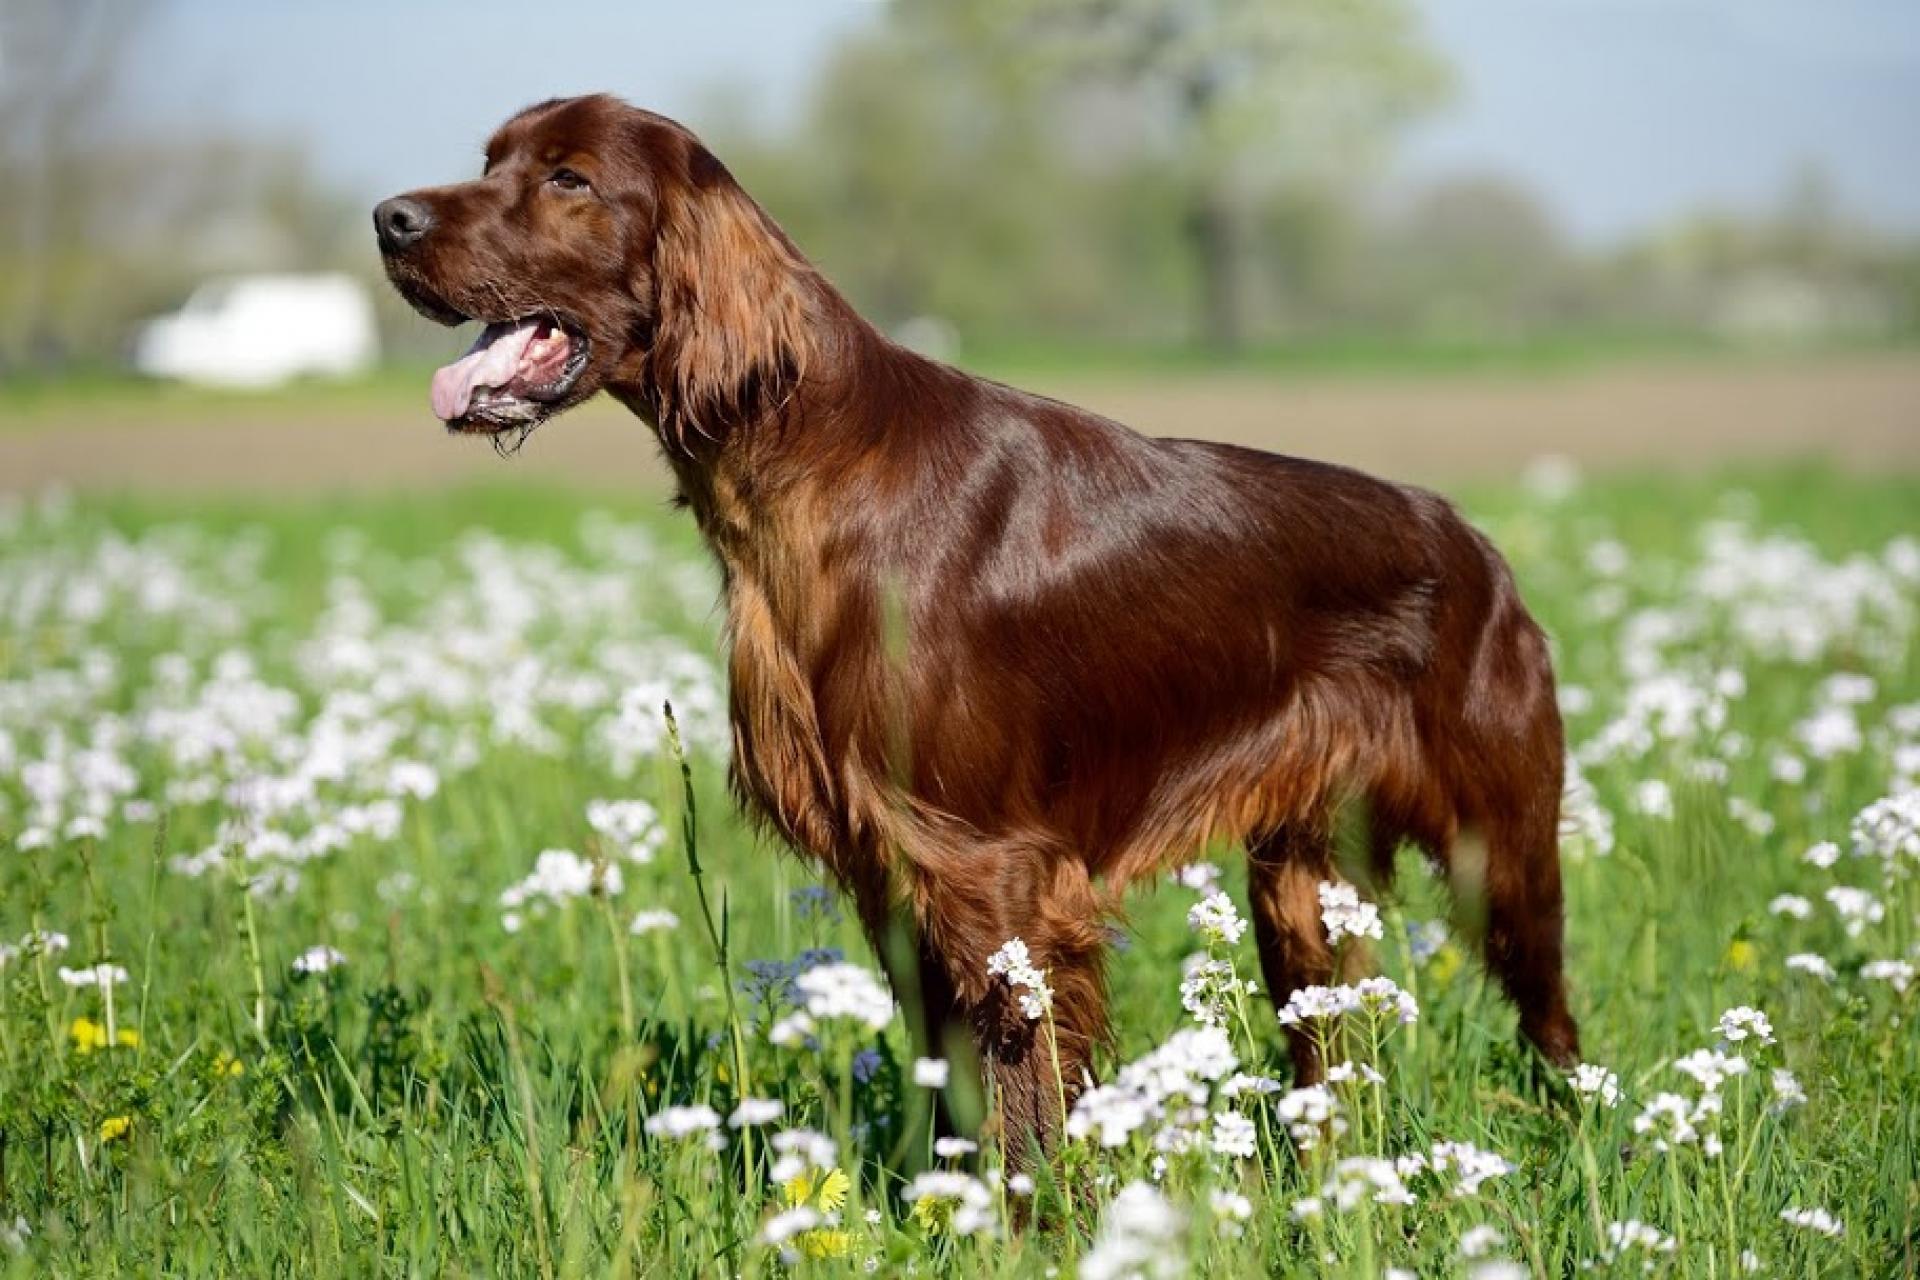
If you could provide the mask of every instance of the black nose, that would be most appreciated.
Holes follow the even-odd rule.
[[[373,215],[378,240],[382,248],[390,253],[404,250],[415,244],[427,234],[436,223],[430,208],[418,201],[407,197],[396,197],[384,201],[375,208]]]

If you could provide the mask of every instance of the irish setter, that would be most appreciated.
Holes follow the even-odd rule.
[[[1060,1119],[1051,1054],[986,961],[1008,939],[1023,938],[1054,988],[1060,1066],[1071,1099],[1106,1028],[1105,919],[1123,887],[1226,841],[1249,850],[1251,911],[1266,985],[1274,1000],[1334,976],[1315,889],[1332,877],[1336,812],[1350,799],[1363,814],[1376,879],[1405,842],[1472,882],[1489,966],[1518,1007],[1522,1033],[1556,1065],[1578,1058],[1562,977],[1563,905],[1557,846],[1564,746],[1547,646],[1500,555],[1441,498],[1338,467],[1218,444],[1146,438],[1092,413],[962,373],[897,346],[863,320],[688,129],[604,95],[545,102],[513,116],[490,140],[481,177],[384,201],[374,215],[388,276],[414,307],[438,322],[485,324],[472,352],[433,377],[433,409],[456,432],[522,432],[605,389],[651,426],[724,575],[736,790],[748,810],[845,887],[920,1030],[965,1026],[992,1080],[1010,1150],[1051,1141]],[[1296,1076],[1319,1077],[1312,1046],[1295,1037]]]

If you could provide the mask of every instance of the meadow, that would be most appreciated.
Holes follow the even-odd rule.
[[[1110,965],[1118,1035],[1054,1165],[1011,1176],[962,1063],[920,1062],[854,923],[811,869],[747,829],[729,799],[715,576],[686,521],[655,502],[499,487],[401,499],[227,504],[48,499],[0,504],[0,1275],[953,1276],[1898,1276],[1920,1260],[1920,658],[1920,482],[1801,469],[1599,480],[1538,466],[1523,484],[1461,495],[1508,556],[1555,646],[1572,753],[1564,836],[1571,978],[1588,1064],[1567,1077],[1529,1058],[1472,955],[1472,928],[1410,851],[1376,911],[1328,887],[1326,920],[1389,981],[1312,992],[1286,1015],[1323,1034],[1339,1067],[1325,1087],[1293,1089],[1277,1017],[1258,980],[1235,849],[1130,896]],[[943,1077],[970,1140],[933,1142],[930,1100]]]

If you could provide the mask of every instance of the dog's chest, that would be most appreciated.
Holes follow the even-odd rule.
[[[829,742],[838,741],[846,751],[844,734],[828,732],[831,708],[822,708],[815,684],[821,656],[793,620],[782,617],[765,582],[757,576],[730,574],[727,594],[730,706],[734,743],[734,780],[743,800],[796,847],[832,864],[843,855],[848,824],[845,803],[847,761],[830,755]]]

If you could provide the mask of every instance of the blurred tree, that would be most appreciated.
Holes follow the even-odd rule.
[[[57,356],[62,343],[49,318],[57,273],[76,264],[60,250],[72,233],[77,193],[74,172],[62,159],[95,143],[114,106],[115,76],[146,7],[144,0],[7,0],[0,7],[0,178],[9,194],[4,222],[10,253],[3,351]]]
[[[1185,233],[1200,285],[1200,336],[1216,349],[1244,346],[1251,324],[1247,235],[1250,211],[1263,191],[1352,173],[1377,159],[1399,125],[1441,100],[1450,82],[1446,69],[1422,39],[1415,16],[1402,0],[899,0],[902,21],[934,29],[978,60],[1057,89],[1090,84],[1145,100],[1162,127],[1160,152],[1185,193]]]

